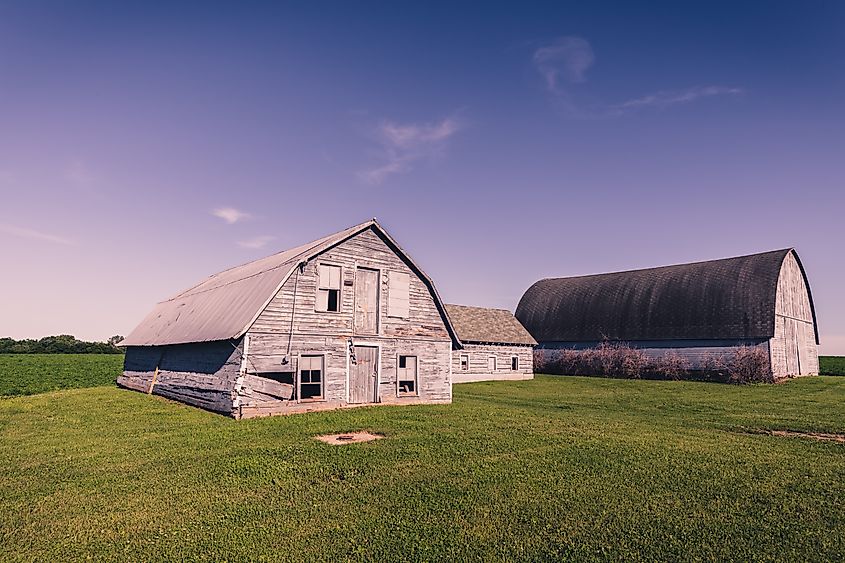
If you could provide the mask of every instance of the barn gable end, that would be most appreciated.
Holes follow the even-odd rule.
[[[248,416],[313,410],[349,404],[351,387],[348,381],[350,350],[360,344],[377,348],[379,369],[377,389],[378,403],[447,402],[451,400],[450,354],[453,343],[453,334],[433,286],[402,251],[376,230],[365,230],[312,257],[287,280],[247,332],[248,346],[246,376],[237,390],[239,415]],[[320,356],[325,370],[324,392],[320,399],[312,401],[294,400],[281,401],[258,390],[255,385],[263,374],[282,379],[296,388],[302,357]],[[378,278],[376,330],[362,331],[356,318],[356,291],[362,269]],[[319,297],[321,265],[339,268],[338,312],[320,312]],[[397,384],[400,369],[399,356],[415,358],[418,382],[414,394],[401,393]],[[407,295],[407,306],[391,310],[392,290],[397,279],[401,281],[400,289]]]

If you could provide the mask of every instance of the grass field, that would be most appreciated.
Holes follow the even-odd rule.
[[[455,403],[447,406],[379,407],[242,421],[236,421],[159,398],[106,386],[0,399],[0,560],[98,559],[115,560],[439,559],[488,560],[539,559],[622,559],[843,560],[845,551],[845,444],[746,433],[753,428],[845,432],[845,378],[817,377],[774,386],[732,386],[715,384],[540,376],[535,381],[478,383],[455,386]],[[314,435],[362,429],[385,434],[386,439],[364,444],[329,446],[313,440]]]
[[[113,354],[0,354],[0,397],[9,396],[29,395],[63,389],[91,387],[113,384],[122,371],[123,355]]]
[[[819,361],[820,373],[824,375],[834,375],[845,376],[845,357],[841,356],[820,356]]]

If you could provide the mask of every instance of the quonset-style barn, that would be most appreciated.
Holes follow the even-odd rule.
[[[504,310],[447,304],[446,308],[453,326],[462,345],[462,349],[453,351],[452,368],[453,382],[458,383],[491,380],[514,380],[533,379],[533,348],[536,342],[510,311]]]
[[[537,282],[525,292],[514,314],[539,343],[536,353],[539,362],[548,349],[582,349],[595,346],[604,339],[623,341],[654,357],[672,351],[686,357],[693,369],[700,368],[708,354],[724,354],[741,345],[764,347],[769,354],[771,370],[775,378],[818,374],[818,334],[812,297],[804,268],[794,248],[740,257],[615,273],[566,278],[545,279]]]
[[[131,389],[156,394],[238,418],[379,403],[451,403],[451,350],[461,347],[432,281],[374,219],[305,245],[218,273],[158,305],[122,343],[126,348],[124,371],[117,384]]]

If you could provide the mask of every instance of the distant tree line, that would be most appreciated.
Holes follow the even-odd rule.
[[[33,339],[16,340],[11,338],[0,338],[0,354],[122,354],[124,350],[116,345],[123,340],[123,336],[115,335],[106,342],[90,342],[78,340],[72,335],[58,335],[45,337],[37,340]]]

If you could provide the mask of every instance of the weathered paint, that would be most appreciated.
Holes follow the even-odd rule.
[[[465,344],[463,349],[453,351],[452,358],[452,377],[454,383],[462,383],[493,380],[522,380],[533,379],[534,375],[533,347],[529,346],[503,345],[497,344]],[[490,371],[488,360],[491,356],[496,358],[496,370]],[[512,357],[518,358],[518,370],[512,370]],[[465,370],[463,368],[461,356],[466,356],[469,360]]]

